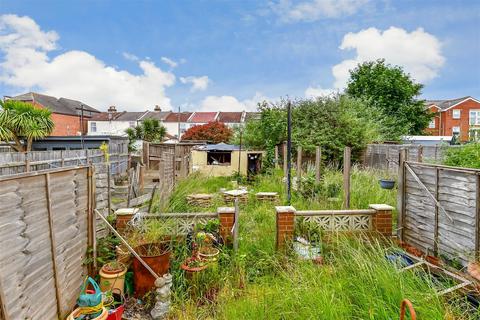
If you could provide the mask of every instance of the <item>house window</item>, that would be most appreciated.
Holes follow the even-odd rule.
[[[469,121],[470,125],[480,125],[480,110],[470,110],[470,119]]]
[[[460,133],[460,128],[459,126],[456,126],[452,127],[452,134],[455,135],[459,135]]]
[[[90,122],[90,131],[93,132],[97,132],[97,127],[96,122]]]
[[[220,165],[229,166],[231,163],[231,152],[209,151],[211,152],[207,152],[207,164],[210,165]]]
[[[133,128],[134,126],[135,128],[135,121],[130,121],[129,123],[129,127]]]
[[[434,119],[430,121],[429,126],[430,129],[436,128],[435,119]]]
[[[460,119],[461,114],[461,110],[459,110],[455,109],[454,111],[453,109],[453,115],[452,113],[453,119]]]

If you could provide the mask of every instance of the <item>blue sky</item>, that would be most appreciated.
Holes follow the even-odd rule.
[[[431,99],[452,98],[468,95],[480,98],[480,1],[385,1],[363,0],[236,1],[52,1],[0,0],[0,95],[10,95],[31,90],[78,99],[104,111],[109,104],[127,110],[143,110],[157,104],[167,109],[179,107],[195,110],[252,110],[258,100],[311,96],[342,89],[350,66],[362,61],[384,56],[388,62],[401,65],[425,86],[423,97]]]

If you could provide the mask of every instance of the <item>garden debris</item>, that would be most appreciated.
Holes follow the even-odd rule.
[[[192,206],[204,207],[208,207],[212,205],[212,201],[213,197],[211,194],[191,194],[186,197],[187,201],[188,204]]]
[[[321,253],[321,248],[317,246],[313,246],[309,241],[302,237],[297,237],[293,245],[294,250],[298,255],[299,257],[303,259],[308,260],[320,261],[319,258],[321,258],[320,251]]]

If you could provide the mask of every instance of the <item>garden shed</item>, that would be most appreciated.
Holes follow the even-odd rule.
[[[191,172],[200,172],[210,176],[228,176],[232,175],[236,172],[239,172],[243,175],[255,175],[261,171],[263,158],[266,155],[264,151],[243,150],[239,147],[241,146],[222,143],[218,144],[213,144],[198,146],[192,149],[191,154]]]

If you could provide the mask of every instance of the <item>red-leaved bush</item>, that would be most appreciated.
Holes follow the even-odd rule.
[[[208,141],[213,143],[228,142],[233,134],[233,130],[224,124],[225,123],[215,121],[203,125],[199,125],[192,127],[186,131],[182,137],[182,140],[203,140]]]

